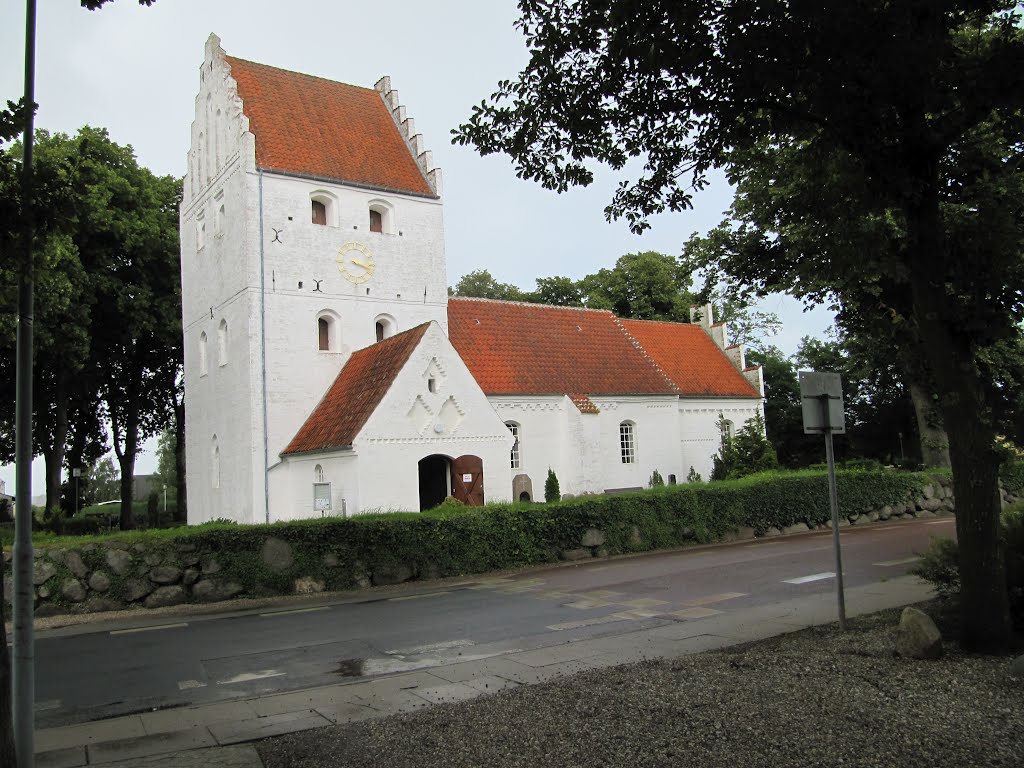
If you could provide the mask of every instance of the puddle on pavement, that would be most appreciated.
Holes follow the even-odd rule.
[[[365,661],[364,659],[344,659],[339,662],[334,674],[344,677],[359,677],[363,676],[363,672]]]

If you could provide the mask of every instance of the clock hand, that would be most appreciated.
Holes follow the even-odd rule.
[[[371,269],[372,265],[368,263],[360,261],[356,259],[350,259],[351,262],[355,264],[363,267],[367,269]]]

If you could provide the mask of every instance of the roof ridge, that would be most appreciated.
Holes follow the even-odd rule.
[[[633,335],[629,333],[623,322],[624,318],[620,318],[614,315],[613,318],[615,324],[632,344],[640,353],[643,358],[668,382],[673,391],[681,395],[683,393],[681,389],[653,358],[642,345]]]
[[[547,304],[538,302],[533,302],[465,296],[453,295],[448,297],[448,301],[478,301],[497,304],[502,304],[563,310],[567,310],[609,314],[613,317],[616,317],[611,310],[594,308]]]
[[[236,56],[225,53],[224,59],[230,64],[231,61],[238,61],[250,65],[308,78],[337,85],[341,85],[363,91],[372,92],[375,88],[357,85],[343,81],[310,74],[306,72],[299,71],[255,61]]]

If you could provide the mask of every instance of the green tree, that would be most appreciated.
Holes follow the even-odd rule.
[[[559,501],[561,497],[559,482],[556,475],[550,467],[546,477],[544,488],[545,502],[551,503]]]
[[[582,306],[583,296],[579,284],[570,278],[562,276],[554,276],[546,278],[536,278],[537,290],[525,297],[528,301],[555,306],[570,306],[575,307]]]
[[[119,499],[120,487],[120,479],[118,471],[112,458],[107,457],[100,460],[91,468],[87,475],[92,497],[94,503]]]
[[[747,355],[748,364],[762,366],[766,399],[764,405],[766,432],[776,450],[779,461],[787,467],[799,467],[819,462],[822,446],[803,433],[803,419],[797,367],[790,358],[775,346],[769,346],[761,350],[752,350]]]
[[[618,317],[689,322],[689,309],[695,302],[690,290],[691,275],[674,257],[656,252],[649,251],[621,256],[612,269],[602,269],[583,278],[578,284],[586,306],[590,308],[612,310]]]
[[[775,449],[766,437],[764,420],[759,413],[746,421],[740,431],[734,435],[728,421],[720,413],[718,422],[721,438],[719,451],[713,458],[712,480],[734,479],[759,472],[778,468],[779,464]]]
[[[621,170],[630,158],[643,158],[640,178],[621,183],[606,211],[641,231],[656,211],[688,209],[711,168],[724,167],[735,182],[754,157],[781,147],[803,156],[802,167],[817,170],[814,200],[799,209],[809,220],[832,223],[819,239],[823,248],[798,252],[781,247],[744,274],[743,283],[784,284],[812,299],[859,297],[881,281],[898,287],[909,299],[895,314],[914,327],[917,357],[932,374],[949,441],[958,508],[964,646],[989,650],[1008,647],[1011,631],[999,537],[998,450],[998,400],[982,352],[1017,335],[1024,308],[1018,289],[1024,282],[1023,218],[1019,215],[1024,94],[1024,43],[1017,3],[1004,0],[876,0],[839,4],[674,0],[597,0],[587,3],[522,1],[520,22],[532,55],[522,75],[500,86],[455,133],[455,141],[512,156],[517,173],[559,191],[592,181],[594,159]],[[828,249],[828,239],[840,232],[853,239],[861,226],[899,232],[898,244],[880,251]],[[792,191],[805,199],[813,191],[805,185]],[[878,215],[862,217],[869,204]]]
[[[524,300],[524,292],[513,284],[499,283],[487,269],[469,272],[459,280],[451,294],[457,296],[516,301]]]

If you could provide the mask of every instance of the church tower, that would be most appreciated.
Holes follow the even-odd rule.
[[[245,523],[275,520],[268,501],[268,472],[354,351],[432,320],[447,333],[447,303],[440,173],[386,76],[371,90],[229,57],[212,34],[205,46],[180,217],[189,524],[226,516]]]

